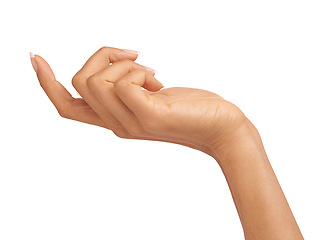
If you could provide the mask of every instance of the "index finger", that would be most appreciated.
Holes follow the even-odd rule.
[[[67,91],[61,83],[56,80],[54,74],[49,65],[43,58],[38,55],[31,54],[31,60],[34,68],[37,74],[38,79],[41,86],[47,95],[58,111],[61,116],[67,118],[95,125],[105,127],[105,125],[101,118],[91,109],[83,99],[77,99],[73,98],[71,94]]]

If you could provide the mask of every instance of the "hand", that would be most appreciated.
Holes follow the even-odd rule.
[[[117,136],[124,138],[156,140],[176,143],[198,149],[211,155],[218,161],[228,182],[236,207],[240,216],[246,239],[303,239],[295,220],[267,157],[258,133],[255,128],[236,106],[213,93],[204,90],[185,88],[176,88],[162,89],[162,84],[157,81],[152,70],[136,63],[137,53],[106,47],[99,50],[87,61],[83,67],[73,78],[73,85],[82,97],[75,99],[69,93],[55,78],[48,64],[39,55],[31,59],[41,85],[48,96],[63,117],[96,125],[112,130]]]
[[[32,60],[40,83],[46,93],[55,106],[62,117],[100,126],[111,130],[118,136],[122,138],[156,140],[176,143],[194,148],[210,154],[221,148],[246,121],[244,114],[233,104],[214,93],[205,90],[186,88],[171,88],[159,90],[164,86],[154,77],[154,71],[134,62],[138,56],[136,52],[104,47],[99,50],[89,59],[78,73],[74,76],[72,81],[73,85],[82,98],[73,98],[67,90],[55,79],[54,75],[46,61],[39,56],[35,56]]]

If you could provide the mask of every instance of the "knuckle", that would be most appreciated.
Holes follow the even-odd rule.
[[[96,87],[97,85],[97,81],[98,81],[97,77],[96,77],[93,75],[89,77],[86,81],[86,83],[87,87],[92,89]]]
[[[133,71],[136,76],[137,74],[137,76],[142,78],[146,77],[146,70],[140,69],[135,69],[137,70]]]
[[[106,46],[101,47],[98,51],[101,52],[105,53],[105,54],[109,52],[111,48]]]
[[[117,90],[120,91],[127,87],[128,86],[128,82],[125,80],[120,80],[116,81],[113,85],[114,88],[117,92]]]
[[[121,61],[118,63],[122,65],[122,67],[126,68],[128,73],[133,71],[139,68],[139,64],[136,63],[131,60],[127,59]]]
[[[82,81],[82,79],[79,74],[76,74],[72,79],[72,84],[75,89],[78,89],[79,88]]]
[[[72,79],[72,83],[73,87],[75,87],[76,89],[77,83],[79,80],[78,76],[76,74]]]

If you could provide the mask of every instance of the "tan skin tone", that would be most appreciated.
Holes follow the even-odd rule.
[[[186,88],[170,88],[164,89],[161,83],[154,77],[155,73],[150,69],[134,62],[138,56],[137,52],[107,47],[103,47],[91,56],[81,70],[77,72],[72,81],[74,87],[82,98],[73,98],[65,88],[58,82],[46,61],[37,55],[31,60],[37,74],[40,84],[62,117],[100,126],[111,130],[118,136],[124,138],[171,142],[187,146],[204,152],[216,159],[226,178],[244,230],[245,239],[250,240],[255,239],[294,240],[303,238],[289,206],[266,155],[259,133],[238,107],[216,94],[205,90]]]

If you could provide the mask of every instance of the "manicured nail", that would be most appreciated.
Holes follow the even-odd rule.
[[[132,50],[126,49],[121,49],[124,51],[131,54],[137,54],[137,55],[141,52]]]
[[[35,72],[37,73],[37,64],[36,63],[34,54],[30,52],[30,56],[31,62]]]
[[[155,78],[155,79],[161,86],[161,88],[160,89],[164,87],[164,85],[159,81]]]
[[[143,67],[147,70],[155,73],[156,75],[157,71],[149,67],[142,65],[142,67]]]

